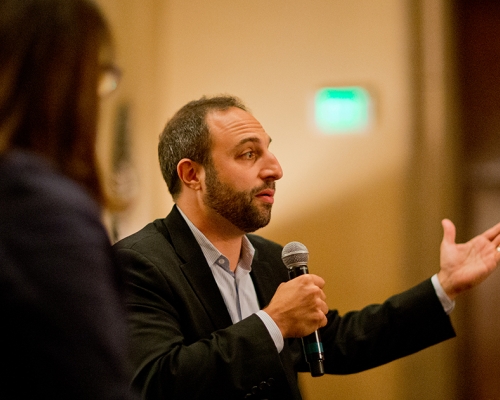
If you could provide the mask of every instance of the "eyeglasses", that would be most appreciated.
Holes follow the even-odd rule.
[[[99,96],[102,98],[107,96],[117,89],[119,83],[122,75],[121,71],[116,65],[112,64],[108,64],[101,66],[101,74],[99,79],[97,91]]]

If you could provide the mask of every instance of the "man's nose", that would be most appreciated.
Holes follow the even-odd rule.
[[[269,152],[265,158],[265,164],[262,170],[263,179],[268,179],[272,178],[274,180],[278,180],[282,178],[283,172],[281,166],[279,162],[274,154]]]

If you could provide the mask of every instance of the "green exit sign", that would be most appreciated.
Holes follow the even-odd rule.
[[[315,100],[315,122],[318,129],[322,132],[327,134],[348,133],[362,133],[367,131],[371,124],[371,101],[370,96],[367,90],[361,87],[327,87],[321,89],[316,93]]]

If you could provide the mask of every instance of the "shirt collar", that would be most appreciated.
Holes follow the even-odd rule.
[[[215,263],[222,257],[226,258],[187,217],[177,205],[176,206],[192,232],[204,255],[209,265],[213,265]],[[255,250],[247,236],[243,234],[240,257],[238,264],[238,268],[241,268],[246,271],[250,272]]]

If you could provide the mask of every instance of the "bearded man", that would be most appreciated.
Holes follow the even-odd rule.
[[[250,233],[268,224],[274,199],[275,183],[283,174],[280,164],[269,148],[271,139],[261,125],[238,99],[229,95],[191,101],[180,109],[166,125],[159,142],[159,158],[163,176],[176,205],[166,218],[157,220],[115,245],[118,259],[127,269],[128,315],[132,345],[132,361],[135,369],[132,385],[141,392],[144,399],[301,399],[296,373],[309,371],[299,339],[319,329],[325,354],[324,369],[327,374],[343,374],[359,372],[410,354],[455,336],[448,314],[453,307],[456,295],[485,279],[496,267],[500,259],[500,224],[464,244],[455,245],[455,229],[450,220],[443,221],[444,237],[441,249],[441,269],[436,275],[407,291],[389,298],[386,302],[340,316],[338,312],[328,308],[323,291],[324,280],[316,275],[301,275],[289,281],[287,271],[281,259],[282,246]]]

